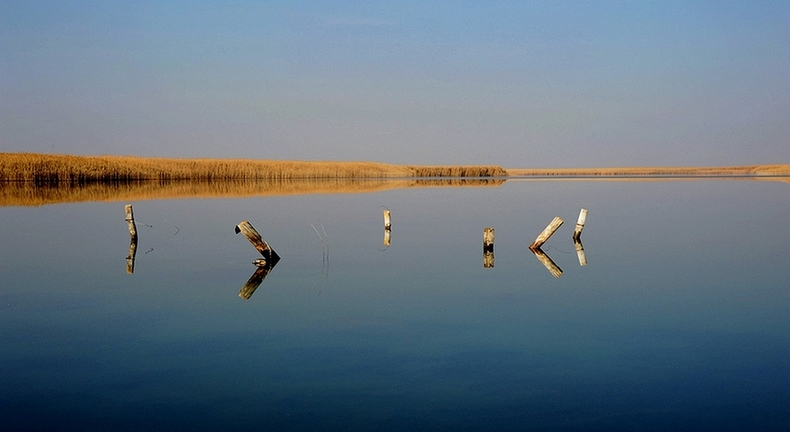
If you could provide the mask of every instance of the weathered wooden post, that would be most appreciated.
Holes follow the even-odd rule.
[[[552,275],[556,278],[561,276],[563,272],[559,266],[543,251],[539,248],[530,249],[537,258]]]
[[[387,230],[391,230],[391,217],[390,210],[386,209],[384,211],[383,209],[384,225],[384,229]]]
[[[579,239],[585,224],[588,211],[587,209],[582,208],[579,215],[576,226],[573,235],[574,242]]]
[[[390,246],[391,238],[391,215],[389,209],[383,210],[384,226],[384,231],[383,246]]]
[[[556,231],[563,224],[563,220],[557,216],[550,222],[548,226],[544,229],[530,246],[529,248],[533,251],[540,248]]]
[[[133,209],[132,205],[126,205],[125,207],[126,221],[128,225],[128,229],[131,236],[135,241],[137,238],[137,232],[133,214]]]
[[[587,260],[586,256],[581,240],[578,238],[574,238],[574,243],[577,254],[577,256],[580,266],[586,266],[587,264]]]
[[[484,268],[494,268],[494,244],[495,232],[494,228],[486,227],[483,231],[483,260]]]
[[[235,229],[236,234],[242,233],[259,252],[267,262],[273,264],[280,260],[279,255],[263,240],[261,236],[249,222],[245,220],[238,224]]]
[[[133,215],[133,210],[132,205],[126,205],[125,208],[126,220],[131,239],[130,242],[129,252],[126,258],[126,272],[129,274],[133,274],[134,270],[134,265],[138,238],[137,233],[136,226]]]

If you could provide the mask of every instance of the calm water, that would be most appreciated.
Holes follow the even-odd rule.
[[[367,194],[295,196],[241,199],[133,201],[139,234],[134,274],[126,274],[126,257],[130,242],[121,202],[0,208],[0,430],[712,430],[790,430],[790,184],[777,181],[510,181],[500,187],[409,189]],[[246,301],[238,293],[257,269],[250,262],[260,256],[233,227],[248,219],[283,258]],[[542,248],[564,273],[556,279],[527,247],[555,215],[566,223]],[[582,238],[588,264],[581,267],[570,235],[581,207],[590,210]],[[486,226],[496,228],[494,268],[483,267],[482,232]],[[391,245],[383,246],[383,205],[392,211]]]

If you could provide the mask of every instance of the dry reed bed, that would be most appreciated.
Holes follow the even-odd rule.
[[[133,201],[163,199],[196,198],[223,198],[256,197],[314,194],[332,194],[369,193],[402,188],[431,187],[473,187],[498,186],[504,183],[503,179],[321,179],[285,179],[281,180],[234,180],[212,181],[137,181],[124,183],[96,182],[80,185],[61,184],[57,186],[37,185],[32,182],[0,182],[0,207],[9,206],[37,206],[53,204],[95,201]]]
[[[189,159],[147,158],[127,156],[83,156],[24,153],[0,153],[0,181],[23,181],[38,184],[84,184],[94,182],[125,182],[145,180],[171,181],[176,180],[221,180],[359,178],[438,177],[471,177],[504,176],[507,172],[498,166],[435,167],[408,166],[366,162],[323,162],[215,159]]]

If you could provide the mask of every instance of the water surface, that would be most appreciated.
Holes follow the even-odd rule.
[[[785,430],[790,426],[790,274],[787,241],[790,237],[788,184],[782,182],[699,180],[691,181],[509,181],[497,187],[421,188],[350,194],[133,201],[139,234],[134,273],[126,273],[129,240],[122,202],[95,202],[0,208],[0,428],[7,430],[324,430],[356,428],[386,430]],[[248,219],[282,258],[247,301],[238,295],[256,268],[250,262],[260,256],[233,227]],[[542,248],[563,273],[555,278],[527,247],[555,215],[566,223]],[[581,267],[570,235],[581,207],[590,210],[582,238],[588,264]],[[494,268],[483,267],[482,233],[485,227],[495,227]],[[385,247],[382,209],[392,212],[391,243]]]

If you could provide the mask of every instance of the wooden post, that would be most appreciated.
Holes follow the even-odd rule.
[[[137,234],[136,225],[134,220],[133,211],[132,205],[126,205],[125,207],[126,221],[128,225],[128,229],[130,234],[133,239],[137,240]]]
[[[535,249],[539,249],[556,231],[563,224],[563,220],[559,217],[555,217],[545,229],[544,229],[530,246],[529,248],[534,251]]]
[[[391,238],[391,215],[389,209],[383,210],[384,226],[384,231],[383,246],[390,246]]]
[[[126,220],[131,239],[128,254],[126,258],[126,270],[127,274],[133,274],[138,239],[135,221],[134,221],[132,205],[126,205],[125,208]]]
[[[494,228],[486,227],[483,232],[483,262],[484,268],[494,268],[494,244],[495,232]]]
[[[587,209],[582,208],[579,215],[576,226],[573,235],[574,242],[579,239],[585,224],[588,211]]]
[[[265,260],[273,265],[280,259],[279,255],[264,241],[260,235],[250,223],[245,220],[238,224],[235,229],[236,234],[242,233],[259,252],[263,256]]]
[[[544,252],[539,248],[534,248],[536,249],[531,249],[533,253],[537,258],[552,275],[556,278],[560,277],[563,272],[559,266]]]
[[[580,266],[586,266],[587,264],[587,260],[585,252],[582,244],[580,239],[578,238],[574,238],[574,243],[577,254],[577,256]]]

